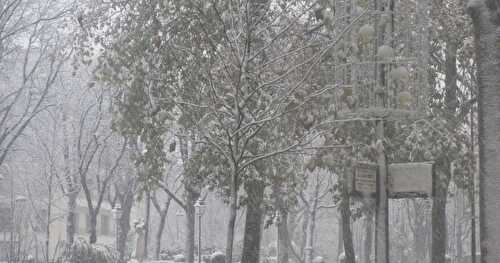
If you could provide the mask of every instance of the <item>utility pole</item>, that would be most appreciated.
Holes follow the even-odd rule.
[[[376,129],[377,140],[376,144],[378,157],[377,160],[378,170],[377,197],[376,220],[376,227],[375,231],[376,241],[376,248],[375,250],[377,263],[389,263],[389,258],[388,254],[389,248],[388,216],[388,207],[387,184],[387,167],[383,142],[384,138],[384,120],[377,120]]]
[[[377,155],[376,159],[377,171],[358,167],[363,173],[354,172],[354,192],[359,193],[358,187],[366,183],[366,178],[377,177],[376,183],[371,179],[371,192],[376,192],[375,233],[375,263],[389,263],[389,197],[394,198],[395,187],[389,184],[389,170],[393,181],[395,177],[392,170],[393,166],[387,164],[384,129],[387,121],[421,119],[424,114],[428,96],[428,82],[429,25],[429,10],[432,0],[421,0],[417,1],[373,0],[362,7],[355,4],[356,1],[335,1],[335,9],[340,25],[349,24],[357,18],[363,26],[359,28],[358,35],[364,43],[352,60],[348,60],[344,55],[334,59],[339,63],[333,68],[334,74],[333,82],[342,89],[336,96],[336,119],[346,121],[368,120],[374,121],[376,134],[374,142]],[[432,175],[432,168],[429,164],[415,165],[408,162],[407,166],[422,170],[429,179]],[[427,183],[422,189],[415,186],[416,191],[425,196],[430,196]],[[354,256],[346,253],[344,260],[355,261]],[[411,193],[406,193],[400,188],[403,198],[412,198]],[[355,38],[349,33],[346,38],[350,42]],[[345,47],[340,45],[336,50],[344,52]],[[344,236],[344,241],[351,238]],[[376,185],[376,191],[372,187]]]
[[[388,218],[388,208],[389,206],[387,192],[388,181],[387,170],[387,163],[384,146],[385,132],[385,121],[383,117],[379,115],[380,119],[376,121],[376,146],[378,171],[377,190],[375,228],[375,255],[376,263],[389,263],[389,241]],[[387,75],[385,71],[391,66],[388,64],[379,64],[376,68],[375,74],[376,82],[380,87],[384,87],[388,86]],[[384,43],[385,33],[387,25],[377,25],[379,31],[376,40],[377,47]],[[382,108],[386,108],[385,96],[377,95],[376,106]],[[374,9],[384,13],[385,7],[382,1],[376,0],[375,3]],[[390,0],[390,14],[392,20],[394,16],[393,0]],[[389,25],[388,32],[393,33],[392,25]]]

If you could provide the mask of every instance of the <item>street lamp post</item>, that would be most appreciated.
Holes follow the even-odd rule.
[[[14,262],[15,247],[14,244],[15,239],[14,234],[16,230],[15,227],[16,223],[15,216],[15,212],[16,204],[21,204],[27,201],[27,198],[21,195],[19,195],[14,198],[13,181],[11,178],[11,221],[9,249],[9,263]]]
[[[10,213],[11,211],[10,217],[11,215],[10,222],[10,230],[8,260],[9,263],[14,262],[13,256],[14,256],[15,251],[14,242],[15,238],[14,235],[16,222],[15,217],[15,210],[16,204],[21,204],[26,202],[27,198],[21,195],[15,195],[14,186],[14,178],[11,172],[10,168],[7,164],[3,164],[6,168],[10,181]],[[5,177],[4,175],[0,174],[0,181],[4,181]]]
[[[201,245],[202,247],[201,240],[201,233],[202,227],[201,222],[202,216],[206,207],[206,204],[204,200],[200,199],[198,199],[195,204],[196,213],[198,216],[198,263],[201,263]]]

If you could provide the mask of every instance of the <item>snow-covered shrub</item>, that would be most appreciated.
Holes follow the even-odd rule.
[[[79,239],[74,241],[72,245],[66,247],[66,248],[62,255],[56,262],[65,263],[86,263],[90,262],[111,263],[117,262],[117,256],[114,250],[106,246],[93,244],[90,244],[83,240]]]
[[[370,24],[364,24],[359,30],[359,34],[360,40],[364,42],[368,42],[374,38],[375,34],[375,28]]]
[[[390,76],[393,81],[404,84],[404,83],[408,83],[410,79],[410,74],[408,70],[404,67],[403,66],[399,66],[391,71]]]
[[[176,254],[173,258],[175,263],[176,262],[185,262],[186,260],[185,256],[183,254],[179,254],[177,256]]]
[[[411,93],[407,91],[403,91],[398,94],[398,98],[399,106],[402,108],[407,108],[411,106],[412,97]]]
[[[383,45],[379,47],[377,53],[378,58],[383,61],[391,61],[394,57],[395,53],[393,48],[387,45]]]
[[[225,263],[225,257],[224,253],[217,251],[211,255],[210,260],[211,263]]]

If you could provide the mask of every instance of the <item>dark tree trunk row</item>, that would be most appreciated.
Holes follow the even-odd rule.
[[[342,185],[341,189],[342,199],[339,205],[341,217],[343,244],[345,256],[345,263],[355,263],[355,255],[353,241],[353,237],[351,229],[351,219],[350,202],[350,198],[349,193],[347,187],[347,173],[344,173],[344,177],[342,181]]]
[[[451,178],[451,160],[447,158],[441,158],[435,165],[441,168],[436,169],[437,177],[435,184],[435,195],[433,199],[432,216],[432,248],[431,257],[432,263],[440,263],[445,262],[447,243],[447,231],[446,206],[449,186]],[[457,90],[458,92],[457,81],[457,46],[454,39],[446,41],[445,60],[445,116],[451,124],[455,122],[454,118],[458,105]]]
[[[195,223],[196,219],[194,203],[198,200],[200,194],[197,192],[192,190],[190,187],[186,186],[185,188],[186,192],[185,200],[186,210],[185,208],[186,216],[186,230],[187,230],[185,242],[186,260],[187,263],[194,263],[195,243]]]
[[[263,181],[247,181],[244,186],[246,192],[248,197],[246,208],[246,215],[244,235],[244,242],[241,263],[250,263],[259,262],[261,237],[263,217],[264,185]]]

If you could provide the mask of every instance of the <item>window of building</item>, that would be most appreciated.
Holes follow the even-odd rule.
[[[74,215],[74,225],[76,233],[81,234],[82,230],[81,232],[80,221],[80,216],[78,212],[75,212]]]
[[[41,209],[37,214],[35,224],[33,224],[34,230],[38,232],[44,232],[46,229],[48,223],[47,222],[48,210],[46,209]],[[76,224],[75,227],[77,228]]]
[[[105,214],[104,214],[102,215],[101,216],[101,234],[104,235],[110,235],[111,233],[110,228],[110,216]]]
[[[91,228],[90,217],[90,213],[88,212],[87,211],[85,219],[86,225],[86,232],[89,233]]]
[[[0,232],[5,232],[10,231],[12,224],[12,219],[11,215],[12,215],[10,208],[10,207],[8,204],[0,203]]]

